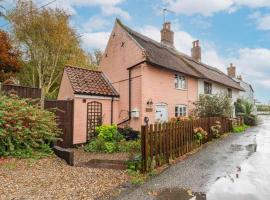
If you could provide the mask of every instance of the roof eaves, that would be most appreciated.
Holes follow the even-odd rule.
[[[74,94],[83,95],[87,95],[91,96],[92,95],[103,97],[120,97],[120,95],[119,94],[115,95],[117,94],[113,95],[108,95],[97,93],[83,92],[74,92]]]

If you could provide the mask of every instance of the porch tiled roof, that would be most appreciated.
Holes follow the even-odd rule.
[[[145,51],[146,57],[146,61],[159,66],[165,68],[183,73],[200,79],[204,79],[208,80],[239,90],[245,90],[238,83],[221,71],[214,67],[205,64],[200,62],[198,62],[191,57],[178,51],[174,48],[168,46],[153,40],[135,31],[124,25],[118,20],[117,21],[129,34],[141,47]]]
[[[67,66],[66,65],[65,70],[70,81],[70,82],[75,94],[98,95],[96,96],[107,96],[118,97],[119,95],[109,81],[102,72],[76,67],[71,66]]]

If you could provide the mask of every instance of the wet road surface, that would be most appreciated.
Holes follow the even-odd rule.
[[[244,133],[233,134],[223,139],[208,144],[199,152],[190,156],[185,160],[177,164],[173,165],[161,174],[138,188],[132,191],[125,192],[116,199],[123,200],[184,200],[189,199],[206,200],[228,200],[232,199],[239,200],[265,200],[270,199],[270,116],[262,117],[262,122],[259,126],[251,128]]]

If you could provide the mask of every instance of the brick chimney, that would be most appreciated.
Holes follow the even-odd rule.
[[[237,67],[233,66],[232,62],[229,67],[227,69],[228,76],[232,77],[230,78],[235,78],[236,76],[236,68]]]
[[[161,31],[161,43],[165,44],[169,46],[174,47],[174,33],[171,29],[171,23],[169,22],[165,22],[163,25],[163,27]]]
[[[191,50],[191,54],[192,58],[199,62],[201,61],[201,48],[199,42],[199,40],[197,40],[193,42],[193,46]]]

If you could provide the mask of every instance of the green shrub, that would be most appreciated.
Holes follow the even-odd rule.
[[[247,125],[251,126],[255,126],[259,123],[258,122],[257,116],[253,115],[248,115],[250,116],[244,116],[244,123]]]
[[[216,117],[223,116],[230,117],[232,112],[232,108],[231,103],[232,105],[231,99],[227,95],[219,94],[216,94],[212,95],[200,95],[198,100],[192,104],[196,105],[195,106],[195,108],[191,111],[191,115],[201,117]]]
[[[139,138],[139,136],[138,138],[140,132],[132,129],[131,127],[127,126],[123,127],[125,128],[118,128],[119,133],[124,136],[125,139],[128,140],[135,140]]]
[[[56,119],[54,113],[44,110],[40,109],[37,105],[33,105],[25,99],[20,99],[16,96],[0,96],[0,156],[11,156],[26,157],[30,157],[38,153],[47,154],[52,152],[49,146],[51,142],[56,140],[59,133],[60,133],[56,123]]]
[[[119,133],[117,128],[116,125],[103,125],[97,128],[96,127],[97,134],[98,132],[97,138],[94,139],[87,144],[84,149],[88,152],[103,152],[107,153],[122,152],[129,152],[136,153],[140,152],[141,149],[140,144],[140,140],[130,141],[126,141],[123,136]]]
[[[244,125],[242,126],[234,126],[233,128],[233,132],[236,133],[240,133],[246,131],[247,127],[248,128],[250,127],[248,125]]]
[[[97,126],[96,131],[98,135],[98,138],[102,139],[107,142],[112,141],[118,142],[122,140],[123,138],[123,136],[118,132],[117,127],[116,125],[103,125],[98,127]]]
[[[137,153],[141,151],[141,140],[136,140],[132,141],[122,141],[118,143],[119,147],[119,151],[122,152],[130,152]]]
[[[117,152],[119,148],[118,147],[117,143],[121,141],[123,138],[123,136],[118,132],[117,127],[116,125],[103,125],[101,126],[96,128],[97,136],[98,137],[94,139],[87,144],[84,149],[88,152],[101,152],[110,153]]]

